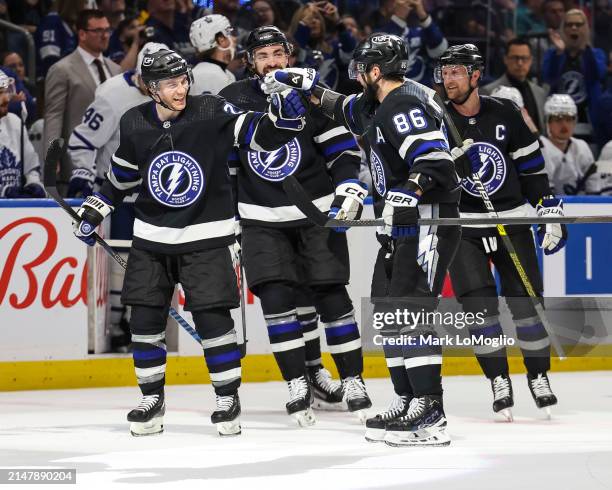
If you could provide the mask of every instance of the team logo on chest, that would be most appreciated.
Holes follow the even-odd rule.
[[[495,146],[491,144],[482,142],[475,143],[479,152],[481,164],[478,174],[483,185],[489,195],[493,195],[500,189],[504,182],[507,174],[507,170],[505,158],[499,149]],[[462,180],[461,185],[466,192],[476,197],[480,196],[471,177]]]
[[[370,155],[370,169],[373,181],[373,185],[377,192],[381,197],[384,197],[386,193],[386,183],[384,169],[382,161],[376,152],[371,148]]]
[[[284,146],[271,152],[266,152],[248,151],[247,155],[248,163],[255,173],[265,180],[274,181],[281,181],[286,177],[294,173],[297,169],[301,160],[301,148],[298,141],[295,138]]]
[[[164,205],[177,208],[188,206],[197,200],[204,189],[205,181],[203,170],[195,159],[186,153],[175,151],[169,151],[156,156],[149,167],[148,174],[148,183],[151,194],[155,200]]]

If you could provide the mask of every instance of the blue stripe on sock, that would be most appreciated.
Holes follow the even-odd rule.
[[[231,351],[221,354],[211,356],[207,356],[205,351],[205,356],[206,362],[208,366],[212,366],[234,361],[241,359],[241,355],[240,350],[236,349]]]
[[[358,333],[357,324],[353,323],[342,326],[335,327],[325,328],[326,337],[329,338],[337,337],[350,334],[351,333]]]
[[[292,322],[282,324],[274,325],[270,325],[267,327],[269,336],[279,335],[290,332],[297,331],[301,329],[300,323],[297,320]]]
[[[149,360],[162,358],[166,358],[166,350],[159,348],[155,348],[150,350],[133,350],[133,360]]]

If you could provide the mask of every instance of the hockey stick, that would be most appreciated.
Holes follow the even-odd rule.
[[[428,225],[443,226],[488,225],[504,224],[509,225],[558,224],[612,223],[612,216],[604,215],[605,216],[549,217],[499,217],[467,218],[420,218],[418,222],[420,226]],[[340,227],[370,227],[383,226],[384,222],[382,218],[374,219],[346,220],[342,219],[329,218],[327,214],[318,209],[306,191],[294,175],[290,175],[285,178],[282,183],[285,192],[292,203],[311,221],[317,226],[333,228]]]
[[[240,294],[241,319],[242,323],[243,343],[239,345],[241,352],[241,358],[245,358],[247,351],[247,347],[246,320],[246,297],[247,297],[245,285],[245,277],[241,254],[240,255],[239,262],[240,284],[239,292]]]
[[[507,233],[504,224],[497,224],[496,227],[504,245],[507,250],[528,295],[532,299],[532,304],[538,315],[558,355],[560,360],[564,360],[566,357],[560,342],[546,318],[544,310],[529,278]],[[460,148],[463,144],[463,140],[454,122],[448,113],[444,103],[437,93],[433,99],[440,107],[443,112],[443,118],[449,132],[456,145]],[[475,171],[472,175],[472,179],[478,191],[490,217],[498,218],[498,215],[493,205],[489,195],[478,174]]]
[[[80,222],[81,219],[71,206],[67,204],[57,190],[56,183],[56,165],[61,157],[64,150],[64,141],[60,138],[52,140],[45,156],[44,183],[46,191],[61,208],[76,222]],[[119,254],[115,252],[109,244],[96,233],[94,232],[92,236],[101,247],[125,270],[127,269],[127,263]],[[202,341],[198,334],[192,326],[171,306],[169,311],[169,315],[195,339],[201,345]]]

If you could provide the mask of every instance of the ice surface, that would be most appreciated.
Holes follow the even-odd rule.
[[[137,387],[0,393],[0,467],[77,468],[77,485],[90,488],[115,487],[142,488],[256,489],[311,490],[378,489],[458,490],[547,489],[563,490],[612,489],[612,373],[607,372],[551,373],[551,385],[560,400],[549,422],[533,404],[524,375],[512,375],[515,394],[514,423],[496,422],[492,413],[490,386],[483,376],[445,377],[445,405],[452,442],[447,448],[393,448],[364,441],[364,428],[348,413],[317,412],[318,422],[313,428],[298,429],[284,411],[288,391],[282,382],[250,383],[241,387],[243,435],[220,440],[209,418],[215,402],[211,385],[167,386],[164,435],[136,438],[129,435],[125,414],[140,401]],[[376,410],[385,408],[392,393],[388,379],[365,380]]]

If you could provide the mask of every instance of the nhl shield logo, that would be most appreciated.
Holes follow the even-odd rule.
[[[370,169],[373,181],[373,185],[377,192],[381,197],[384,197],[386,193],[386,183],[384,169],[382,161],[376,152],[371,148],[370,155]]]
[[[255,173],[265,180],[277,182],[294,173],[297,169],[300,163],[301,157],[301,148],[298,141],[295,138],[284,146],[271,152],[266,152],[248,151],[247,157],[249,165]]]
[[[148,184],[150,192],[154,199],[165,206],[176,208],[189,206],[199,198],[205,186],[204,172],[195,159],[185,153],[177,151],[167,151],[154,158],[148,170]]]
[[[502,186],[505,180],[507,173],[507,169],[505,159],[500,150],[495,146],[489,143],[481,142],[477,142],[476,144],[480,156],[481,166],[478,174],[484,187],[489,195],[495,194]],[[480,196],[472,179],[468,177],[462,180],[461,185],[466,192],[476,197]]]

